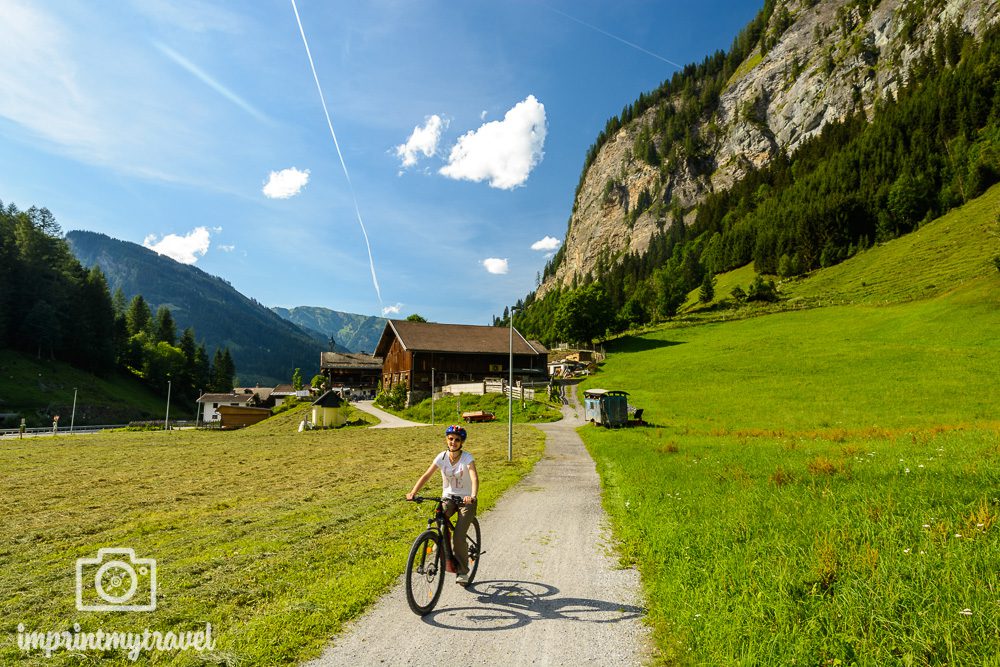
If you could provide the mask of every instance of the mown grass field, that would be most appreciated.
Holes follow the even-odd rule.
[[[1000,275],[986,258],[1000,251],[989,235],[1000,189],[994,188],[989,197],[908,237],[871,250],[848,262],[795,283],[795,293],[815,307],[733,321],[677,326],[616,342],[600,374],[583,385],[627,390],[653,427],[613,431],[587,426],[580,430],[602,477],[604,500],[626,561],[641,571],[660,664],[847,665],[999,664],[1000,635]]]
[[[0,441],[0,490],[5,512],[0,537],[0,664],[131,664],[122,652],[23,656],[15,643],[18,623],[28,630],[69,630],[78,622],[82,631],[201,630],[210,622],[217,643],[215,653],[145,653],[138,664],[203,665],[277,665],[315,656],[346,621],[358,615],[391,586],[402,571],[410,543],[425,524],[428,508],[401,500],[444,443],[440,427],[374,430],[359,427],[296,433],[301,414],[295,410],[239,432],[183,431],[115,434]],[[159,594],[154,612],[78,612],[75,603],[75,560],[95,556],[100,547],[132,547],[139,557],[156,558]],[[482,480],[480,508],[486,511],[541,455],[543,435],[530,427],[517,427],[518,457],[511,464],[506,461],[506,424],[471,426],[468,448],[476,457]]]

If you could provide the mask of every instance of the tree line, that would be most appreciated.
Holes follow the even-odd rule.
[[[0,204],[0,346],[43,358],[56,359],[102,376],[121,371],[136,376],[158,394],[166,395],[169,380],[173,396],[194,400],[200,390],[227,392],[232,390],[236,369],[228,348],[217,349],[211,359],[203,343],[197,343],[194,330],[188,327],[178,336],[171,311],[162,305],[155,314],[140,294],[127,303],[120,288],[112,296],[105,277],[98,266],[86,270],[71,252],[53,215],[47,209],[34,207],[21,211],[13,204]]]
[[[620,258],[600,257],[593,273],[537,298],[534,292],[518,303],[514,324],[527,335],[547,341],[587,341],[675,315],[691,290],[713,284],[713,275],[752,263],[757,273],[788,277],[836,264],[878,242],[891,240],[978,196],[1000,179],[1000,26],[988,30],[979,42],[954,24],[939,32],[933,47],[911,67],[906,85],[880,102],[869,119],[861,108],[841,121],[828,124],[820,134],[804,142],[794,154],[780,154],[765,167],[751,172],[728,190],[709,194],[696,209],[694,222],[688,227],[675,210],[642,254],[629,253]],[[777,297],[771,283],[760,276],[735,299],[770,300]],[[553,274],[561,258],[558,253],[545,275]],[[494,323],[507,325],[508,313]]]

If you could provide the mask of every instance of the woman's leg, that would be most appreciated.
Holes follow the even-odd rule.
[[[462,506],[458,508],[458,515],[453,537],[453,550],[455,557],[458,562],[458,574],[468,574],[468,545],[466,537],[473,518],[476,516],[476,511],[477,503],[475,502]]]

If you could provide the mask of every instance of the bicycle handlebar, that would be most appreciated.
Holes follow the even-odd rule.
[[[460,506],[464,506],[465,503],[462,501],[462,497],[455,495],[447,497],[433,497],[415,496],[412,500],[412,502],[420,503],[424,501],[441,502],[451,501]]]

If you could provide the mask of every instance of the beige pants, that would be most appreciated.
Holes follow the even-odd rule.
[[[459,516],[456,520],[453,535],[452,550],[454,556],[458,562],[458,574],[468,574],[468,544],[466,538],[469,527],[476,513],[477,502],[473,501],[472,503],[457,507],[455,503],[449,500],[443,504],[445,515],[449,517],[453,515],[457,508]]]

